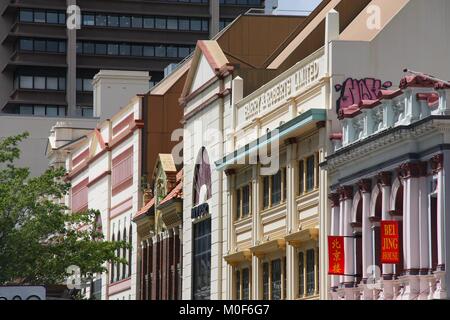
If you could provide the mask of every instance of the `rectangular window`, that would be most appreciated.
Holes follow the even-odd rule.
[[[300,298],[304,296],[305,294],[304,279],[305,281],[304,272],[304,254],[303,252],[299,252],[298,257],[298,276],[299,282],[298,293]]]
[[[59,41],[58,48],[58,52],[61,53],[66,53],[66,45],[65,41]]]
[[[162,45],[155,47],[155,55],[158,57],[165,57],[166,55],[166,47]]]
[[[210,300],[211,272],[211,220],[210,218],[193,225],[193,281],[193,300]]]
[[[58,52],[59,43],[58,41],[48,40],[46,46],[46,51],[49,52]]]
[[[263,262],[263,300],[268,300],[270,299],[269,290],[269,263],[265,262],[264,264]]]
[[[91,92],[93,91],[92,80],[90,79],[83,79],[83,91]]]
[[[45,11],[34,11],[34,22],[37,23],[45,23],[46,21],[46,15]]]
[[[82,110],[82,117],[92,118],[93,116],[93,108],[91,107],[82,107],[81,112]]]
[[[20,12],[20,21],[23,22],[32,22],[34,21],[33,16],[33,11],[31,10],[27,10],[21,9]]]
[[[132,45],[131,48],[131,55],[134,56],[142,56],[143,54],[143,46],[141,45]]]
[[[119,27],[119,17],[115,15],[109,15],[108,18],[108,26],[111,27]]]
[[[46,113],[47,116],[54,117],[58,116],[58,107],[56,106],[47,106]]]
[[[313,190],[314,188],[314,174],[315,160],[314,156],[309,156],[311,157],[308,157],[306,163],[307,161],[306,167],[307,165],[306,172],[306,192],[309,192]]]
[[[21,105],[20,108],[20,114],[28,115],[32,115],[33,113],[33,106],[31,105]]]
[[[72,188],[71,193],[71,206],[72,212],[78,212],[87,209],[88,205],[88,183],[89,179],[87,178]]]
[[[31,51],[33,51],[33,40],[29,39],[21,39],[20,42],[20,50]]]
[[[58,108],[58,112],[59,116],[65,117],[66,115],[66,108],[62,106],[59,106]]]
[[[125,28],[129,28],[131,24],[131,20],[129,16],[120,16],[120,27]]]
[[[306,252],[306,275],[307,295],[309,296],[314,295],[315,291],[315,253],[314,249],[311,249]]]
[[[113,195],[114,195],[128,187],[132,185],[133,177],[133,146],[116,157],[112,160],[113,164],[112,173],[111,180],[112,178],[112,191]]]
[[[61,12],[59,13],[58,14],[58,23],[60,24],[64,24],[62,25],[66,24],[66,16],[65,12]]]
[[[147,46],[149,45],[145,46],[144,46],[143,50],[143,54],[144,56],[148,56],[153,57],[155,54],[155,50],[153,46]]]
[[[58,78],[56,77],[48,77],[47,80],[47,89],[52,90],[58,90]]]
[[[84,42],[83,45],[83,54],[95,54],[95,47],[94,43],[88,42]]]
[[[278,173],[272,176],[271,175],[272,183],[271,197],[272,199],[272,206],[274,206],[280,203],[281,201],[281,169]]]
[[[264,176],[263,181],[263,206],[264,208],[268,208],[269,206],[269,187],[269,176]]]
[[[131,54],[131,48],[129,44],[120,44],[120,52],[119,52],[121,56],[130,56]]]
[[[166,19],[164,18],[156,18],[155,21],[155,27],[158,29],[166,29]]]
[[[153,17],[146,17],[145,19],[144,17],[143,24],[144,28],[146,28],[153,29],[155,26],[155,21]]]
[[[176,58],[178,57],[178,48],[174,46],[168,46],[167,49],[167,57],[171,57]]]
[[[106,55],[107,53],[107,44],[101,43],[96,43],[95,46],[95,54],[100,55]]]
[[[20,76],[20,84],[19,82],[20,88],[25,89],[32,89],[33,87],[33,77],[31,76]]]
[[[58,86],[59,90],[66,90],[66,79],[63,77],[59,77],[58,80]]]
[[[45,116],[46,114],[46,107],[42,105],[35,105],[34,108],[34,115],[39,116]]]
[[[278,259],[277,260],[273,260],[271,263],[271,286],[272,300],[281,300],[281,261],[282,260]]]
[[[180,58],[184,58],[188,56],[189,54],[189,48],[187,47],[179,47],[178,50],[178,55]]]
[[[82,19],[82,24],[85,26],[94,26],[95,24],[95,15],[93,14],[83,14]]]
[[[201,27],[202,27],[201,23],[201,19],[193,18],[190,21],[190,29],[194,31],[201,31]]]
[[[52,24],[58,24],[58,14],[59,13],[50,11],[46,13],[46,17],[47,23]]]
[[[108,19],[106,15],[100,14],[96,14],[95,19],[95,25],[98,26],[103,27],[107,26],[107,21]]]
[[[167,29],[172,30],[177,30],[178,28],[178,23],[177,18],[168,18],[167,21]]]
[[[117,44],[108,44],[108,50],[107,54],[110,55],[118,55],[119,51],[119,45]]]
[[[190,26],[190,23],[188,18],[179,18],[178,22],[178,26],[179,30],[189,30]]]
[[[202,21],[202,31],[208,32],[209,30],[209,21],[204,19]]]
[[[143,21],[142,17],[133,16],[132,19],[132,27],[135,28],[142,28],[143,26]]]
[[[44,40],[34,40],[34,51],[36,51],[45,52],[46,50],[46,41]]]
[[[250,298],[250,272],[249,268],[246,268],[242,270],[242,300],[249,300]]]
[[[44,77],[35,76],[34,79],[34,89],[39,89],[41,90],[46,89],[46,78]]]
[[[242,188],[242,213],[243,217],[247,217],[249,215],[250,211],[250,189],[248,185],[247,185]]]

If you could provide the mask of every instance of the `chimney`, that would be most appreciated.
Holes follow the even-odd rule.
[[[148,72],[134,71],[102,70],[95,75],[93,80],[94,98],[93,115],[102,121],[110,118],[120,110],[120,109],[128,104],[131,98],[138,94],[144,94],[148,92],[150,87],[150,77]]]

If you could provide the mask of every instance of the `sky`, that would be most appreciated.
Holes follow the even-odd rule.
[[[282,11],[282,12],[287,14],[288,12],[286,11],[294,10],[303,11],[311,11],[322,1],[320,0],[278,0],[278,10],[276,11]]]

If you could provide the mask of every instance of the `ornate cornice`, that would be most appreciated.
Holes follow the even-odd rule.
[[[399,172],[402,177],[402,178],[406,179],[413,178],[418,178],[424,176],[426,176],[427,167],[425,162],[409,162],[401,165],[399,169],[400,170]]]
[[[438,154],[431,158],[430,162],[433,174],[437,174],[439,172],[443,170],[443,166],[444,158],[443,154]]]
[[[357,184],[359,188],[359,190],[363,193],[370,193],[372,190],[372,181],[369,179],[361,179]]]

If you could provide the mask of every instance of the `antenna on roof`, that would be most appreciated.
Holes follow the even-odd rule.
[[[446,85],[450,86],[450,82],[437,78],[433,76],[432,76],[419,72],[405,68],[403,71],[405,73],[409,73],[415,75],[419,75],[424,77],[430,80],[441,82],[445,84]]]

